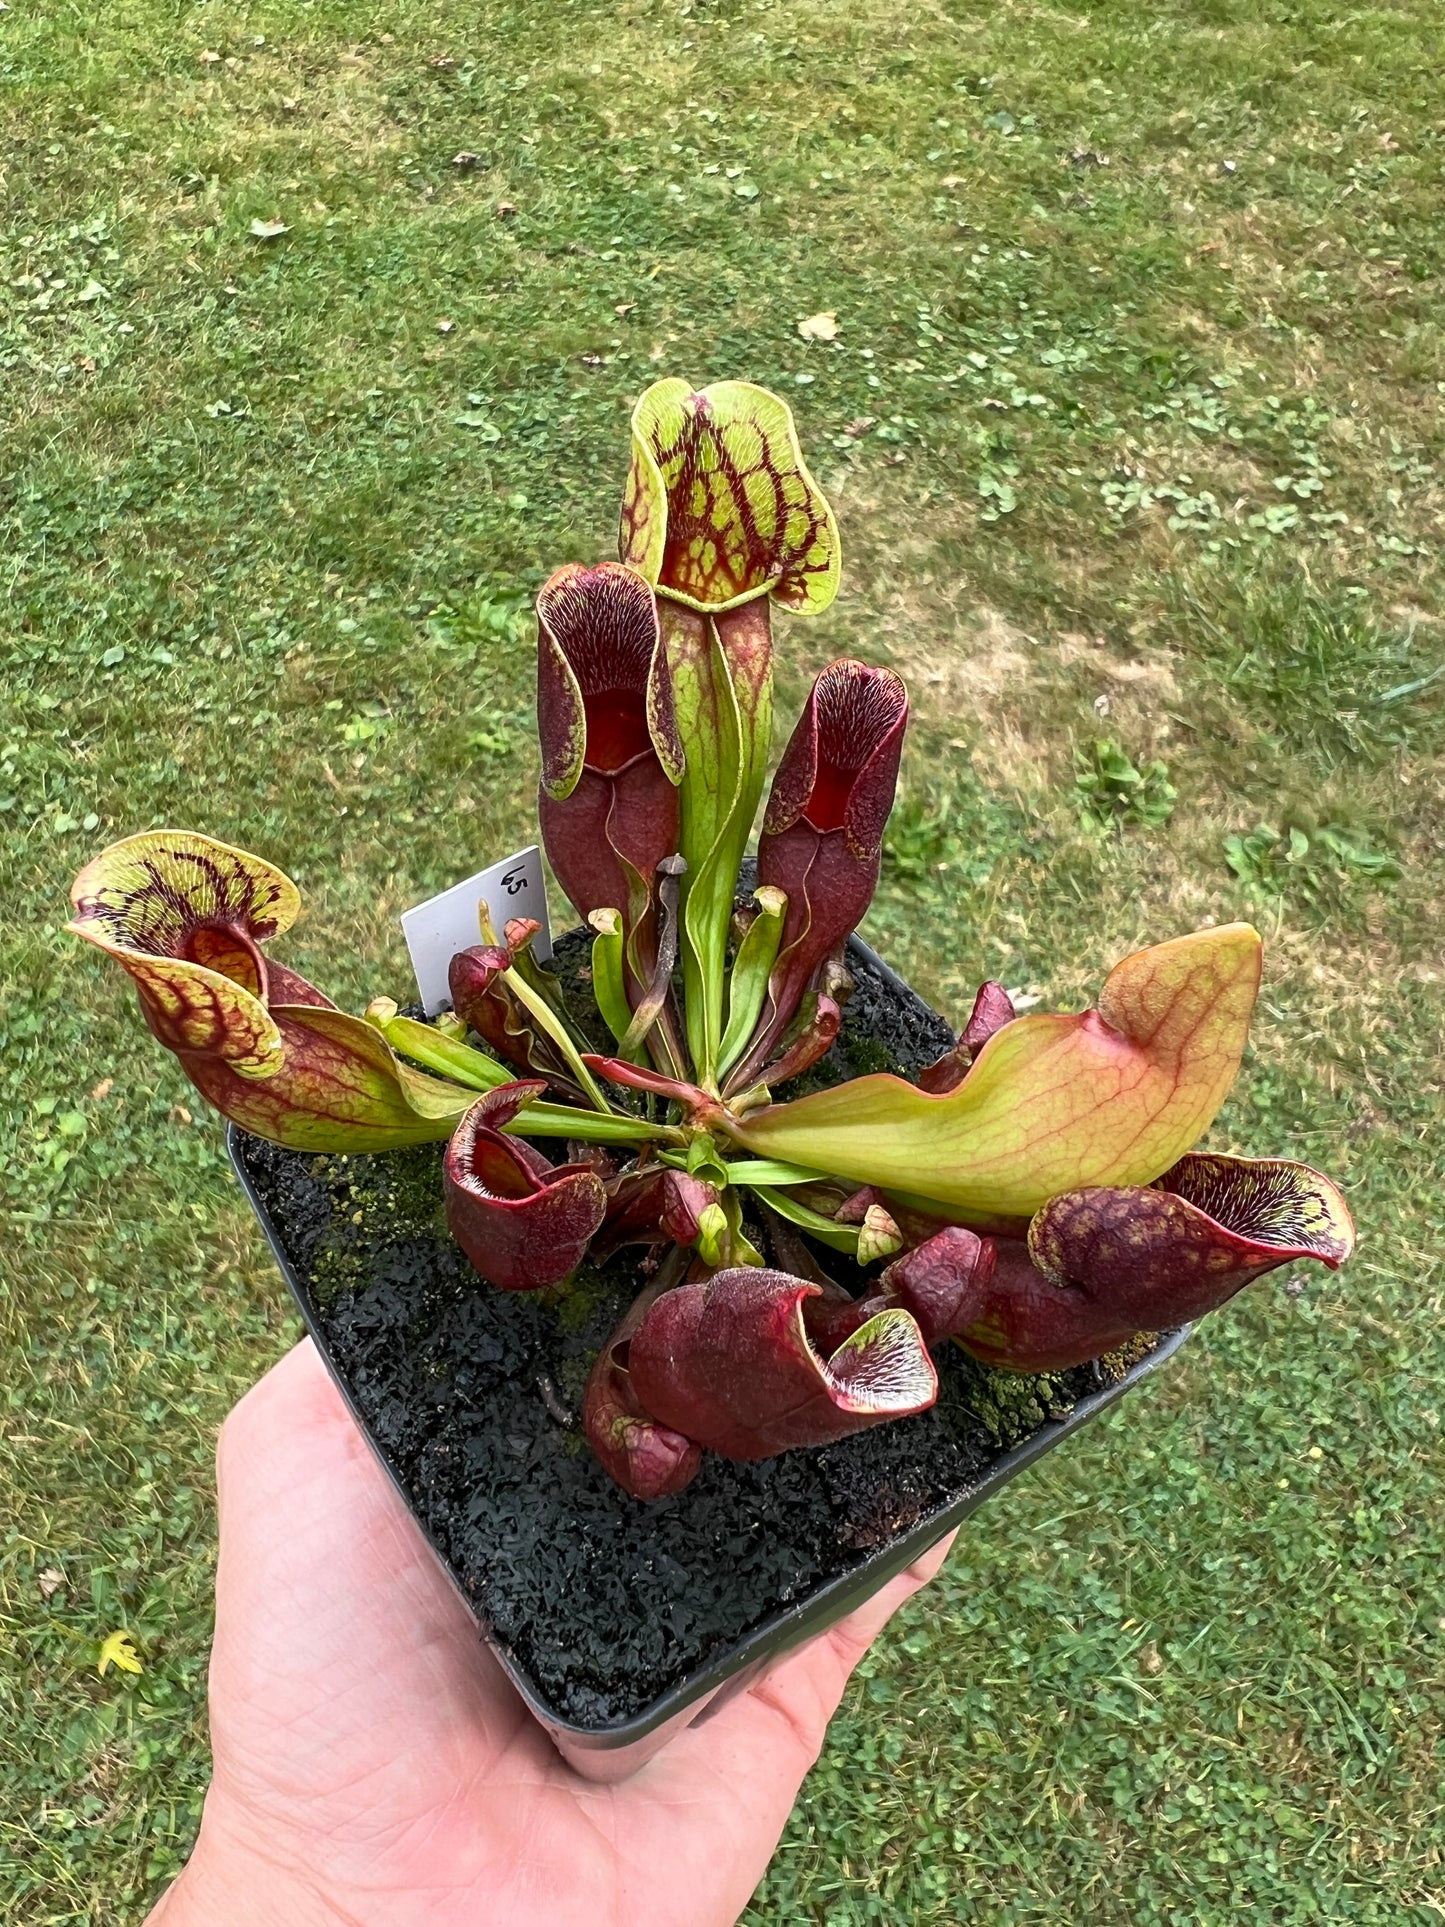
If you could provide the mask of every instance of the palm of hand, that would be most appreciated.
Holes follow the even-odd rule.
[[[239,1406],[223,1431],[220,1465],[222,1536],[210,1701],[215,1772],[196,1858],[154,1919],[181,1927],[190,1911],[210,1926],[347,1922],[348,1927],[573,1927],[726,1927],[738,1918],[763,1871],[852,1667],[891,1613],[942,1562],[943,1546],[829,1634],[802,1649],[619,1787],[586,1783],[563,1764],[505,1680],[355,1427],[309,1342],[292,1351]]]

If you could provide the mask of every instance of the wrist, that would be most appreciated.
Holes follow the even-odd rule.
[[[309,1883],[277,1867],[211,1818],[210,1803],[195,1847],[184,1869],[147,1918],[146,1927],[335,1927],[343,1917],[331,1908]]]

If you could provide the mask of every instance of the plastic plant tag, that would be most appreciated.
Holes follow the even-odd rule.
[[[515,918],[534,919],[540,926],[529,949],[542,962],[551,956],[550,930],[539,846],[533,845],[401,914],[401,923],[425,1012],[430,1017],[451,1004],[447,970],[453,956],[480,941],[478,906],[483,899],[498,935]]]

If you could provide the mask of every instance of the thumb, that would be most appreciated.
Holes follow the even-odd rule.
[[[697,1750],[714,1762],[738,1751],[756,1757],[762,1754],[776,1761],[779,1777],[788,1777],[789,1797],[821,1750],[828,1726],[853,1670],[892,1616],[939,1571],[957,1534],[950,1533],[855,1611],[771,1667],[759,1680],[674,1743],[674,1754]]]
[[[769,1670],[743,1697],[773,1714],[791,1732],[809,1767],[820,1753],[827,1728],[856,1666],[895,1613],[940,1571],[957,1535],[953,1531],[847,1617]]]

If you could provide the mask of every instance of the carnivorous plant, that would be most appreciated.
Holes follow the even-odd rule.
[[[847,946],[874,893],[909,712],[904,683],[889,669],[844,659],[821,671],[770,783],[750,886],[739,883],[772,748],[772,610],[817,614],[840,583],[839,534],[782,400],[747,383],[658,382],[636,406],[617,560],[559,568],[537,596],[541,836],[555,876],[590,935],[590,995],[614,1045],[596,1052],[554,975],[532,957],[533,922],[494,931],[481,910],[477,943],[451,960],[452,1015],[426,1024],[380,997],[357,1019],[265,952],[299,912],[297,888],[267,861],[192,832],[149,830],[106,849],[75,879],[71,929],[130,972],[149,1028],[213,1105],[247,1131],[300,1151],[374,1152],[447,1139],[441,1179],[451,1231],[482,1279],[508,1292],[553,1286],[628,1245],[651,1248],[650,1281],[597,1359],[584,1403],[584,1429],[605,1471],[634,1496],[659,1499],[688,1483],[706,1450],[745,1460],[823,1442],[930,1406],[938,1389],[932,1350],[952,1340],[998,1369],[1054,1372],[1214,1309],[1263,1272],[1303,1257],[1337,1268],[1351,1253],[1354,1228],[1340,1191],[1305,1164],[1197,1151],[1238,1072],[1260,979],[1261,938],[1240,922],[1174,937],[1116,963],[1087,1011],[1017,1015],[1002,985],[984,984],[954,1048],[918,1074],[835,1078],[828,1069],[854,980]],[[827,1271],[834,1252],[862,1269],[848,1290]],[[789,1100],[785,1085],[812,1068],[814,1089]],[[560,1164],[538,1145],[566,1142]]]

